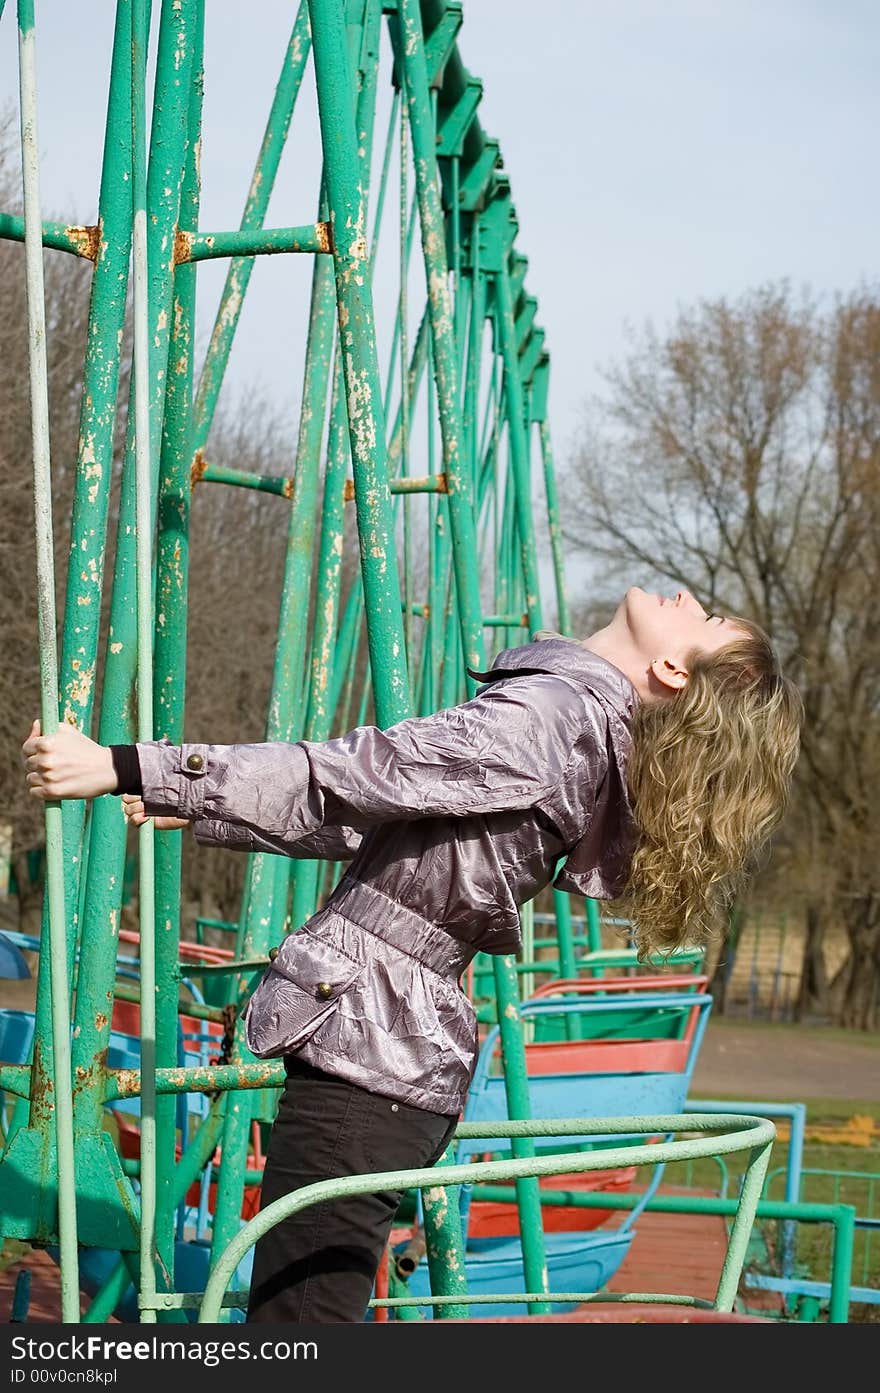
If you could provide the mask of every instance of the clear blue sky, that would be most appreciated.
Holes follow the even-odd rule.
[[[880,119],[880,7],[868,0],[465,0],[459,46],[466,66],[484,81],[481,123],[501,144],[520,221],[519,248],[530,258],[527,286],[536,297],[553,364],[551,403],[557,454],[564,458],[576,431],[580,405],[599,384],[598,368],[623,350],[625,324],[667,324],[679,306],[702,296],[730,295],[780,276],[826,293],[876,278],[880,253],[880,194],[876,148]],[[208,0],[202,227],[236,227],[295,7],[295,0]],[[85,221],[94,218],[114,7],[110,0],[91,0],[87,24],[76,6],[37,3],[44,212]],[[232,388],[258,387],[294,421],[309,287],[306,258],[276,258],[257,268],[230,372]],[[318,154],[310,69],[269,218],[276,225],[309,221],[316,204]],[[0,22],[0,93],[17,98],[14,4]],[[212,266],[200,271],[202,343],[213,319],[223,272]],[[390,302],[389,286],[376,282],[380,320]]]

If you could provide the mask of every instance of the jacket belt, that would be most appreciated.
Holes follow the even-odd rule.
[[[326,904],[326,910],[338,913],[358,927],[380,939],[444,977],[458,977],[478,951],[474,946],[457,940],[439,926],[427,921],[412,910],[394,901],[373,886],[345,876]]]

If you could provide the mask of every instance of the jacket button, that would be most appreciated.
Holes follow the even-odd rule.
[[[317,987],[317,995],[323,999],[328,999],[332,996],[333,988],[331,984],[326,982],[320,982]]]
[[[203,768],[204,762],[203,756],[197,753],[193,753],[188,756],[186,762],[186,766],[190,771],[198,772]]]

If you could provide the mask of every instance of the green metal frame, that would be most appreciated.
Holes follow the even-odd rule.
[[[445,1185],[509,1179],[517,1180],[630,1165],[647,1165],[747,1150],[749,1157],[717,1289],[712,1309],[731,1312],[775,1133],[772,1121],[744,1115],[675,1114],[640,1118],[566,1119],[460,1124],[455,1135],[521,1138],[627,1134],[726,1133],[712,1136],[690,1136],[683,1140],[620,1146],[590,1153],[535,1156],[448,1166],[444,1171]],[[437,1184],[434,1168],[341,1178],[308,1186],[274,1202],[243,1227],[214,1268],[199,1307],[199,1322],[210,1323],[218,1319],[224,1293],[235,1267],[261,1235],[286,1218],[313,1204],[342,1196],[391,1189],[427,1189]],[[596,1293],[552,1294],[542,1300],[545,1282],[522,1299],[542,1307],[548,1299],[578,1301],[595,1299]],[[697,1298],[652,1293],[628,1298],[697,1305]],[[453,1302],[436,1301],[432,1298],[424,1302],[400,1298],[373,1304],[434,1304],[438,1314]],[[480,1298],[468,1297],[469,1304]]]
[[[484,666],[487,635],[500,646],[519,642],[542,626],[531,453],[540,450],[559,628],[569,628],[548,411],[549,363],[500,149],[479,123],[482,84],[466,70],[458,45],[463,7],[451,0],[302,0],[294,21],[238,230],[199,227],[204,0],[117,0],[98,219],[92,228],[41,221],[38,184],[33,0],[19,0],[25,217],[0,214],[0,236],[25,243],[31,358],[43,728],[51,732],[61,717],[107,743],[163,737],[180,742],[184,735],[190,508],[215,484],[257,489],[277,496],[284,574],[265,733],[268,740],[320,739],[371,716],[382,726],[473,694],[466,668]],[[175,1215],[187,1187],[223,1146],[211,1245],[214,1287],[238,1238],[252,1122],[271,1120],[283,1067],[252,1058],[237,1023],[223,1065],[180,1069],[178,1053],[181,838],[146,825],[139,834],[140,990],[116,986],[118,936],[125,884],[126,827],[115,798],[47,808],[47,889],[32,1058],[0,1067],[0,1085],[18,1099],[0,1160],[0,1235],[60,1244],[63,1320],[78,1320],[77,1244],[112,1248],[120,1259],[85,1319],[106,1318],[134,1270],[143,1320],[181,1318],[174,1277]],[[290,474],[255,475],[211,463],[211,432],[256,255],[314,256],[295,462]],[[94,264],[70,548],[60,661],[56,652],[41,249],[83,257]],[[192,1013],[205,1020],[238,1011],[283,933],[300,928],[334,881],[314,863],[249,856],[231,962],[185,967],[211,994]],[[503,957],[492,961],[492,1011],[504,1021],[502,1045],[515,1155],[502,1174],[515,1180],[530,1309],[547,1309],[547,1281],[537,1175],[550,1173],[532,1148],[542,1122],[530,1121],[518,979],[538,966]],[[310,58],[316,87],[324,161],[314,220],[267,229],[265,218]],[[463,1243],[456,1207],[444,1199],[462,1169],[447,1165],[423,1183],[429,1264],[440,1317],[465,1313]],[[131,265],[134,354],[106,634],[101,632],[114,435]],[[193,345],[199,263],[222,257],[230,262],[205,360],[196,374]],[[114,999],[141,1001],[141,1070],[113,1072],[106,1063]],[[389,363],[381,372],[372,279],[384,243],[400,263]],[[123,1165],[103,1119],[108,1104],[141,1097],[141,1163]],[[178,1161],[176,1096],[203,1090],[215,1099]],[[567,897],[553,896],[560,969],[577,972],[579,937]],[[347,503],[354,502],[359,565],[343,596]],[[382,81],[392,89],[385,146],[373,156],[375,113]],[[157,33],[152,109],[148,112],[147,35]],[[586,943],[600,947],[597,906],[586,903]],[[388,217],[396,167],[399,210]],[[417,236],[422,266],[410,267]]]

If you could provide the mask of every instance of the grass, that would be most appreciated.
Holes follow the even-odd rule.
[[[707,1029],[712,1032],[737,1031],[747,1030],[757,1034],[764,1033],[791,1038],[802,1043],[833,1043],[851,1047],[880,1049],[880,1031],[861,1031],[828,1024],[798,1024],[786,1021],[752,1020],[734,1015],[712,1015]]]
[[[809,1137],[811,1126],[843,1127],[856,1115],[871,1117],[880,1126],[880,1101],[836,1098],[802,1099],[807,1108],[807,1132],[802,1159],[803,1171],[830,1171],[833,1175],[804,1175],[800,1197],[808,1202],[853,1204],[858,1216],[880,1218],[880,1145],[876,1140],[869,1146],[855,1146]],[[796,1228],[796,1273],[813,1281],[829,1281],[834,1230],[827,1224],[800,1223]],[[880,1235],[856,1229],[851,1280],[854,1285],[880,1288]],[[721,1173],[716,1161],[704,1160],[689,1166],[680,1162],[665,1168],[664,1183],[718,1192]],[[757,1220],[746,1264],[760,1271],[774,1271],[770,1256],[778,1247],[777,1220]],[[789,1151],[788,1138],[778,1138],[771,1149],[767,1196],[778,1200],[784,1198],[785,1172]],[[880,1306],[854,1302],[849,1310],[851,1323],[880,1323]],[[735,1197],[745,1165],[745,1156],[728,1156],[727,1194]],[[723,1096],[718,1101],[734,1101],[734,1095]]]

